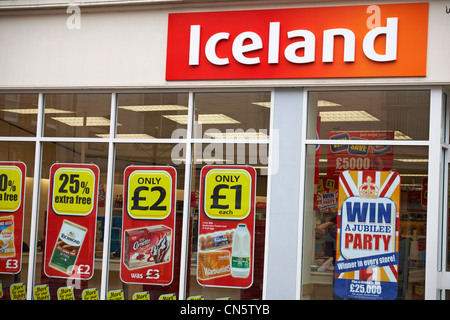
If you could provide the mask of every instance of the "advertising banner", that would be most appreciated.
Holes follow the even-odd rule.
[[[393,163],[393,146],[387,146],[353,145],[346,145],[336,144],[328,146],[327,177],[332,178],[338,178],[341,172],[347,170],[388,170],[392,169]],[[390,131],[341,131],[339,132],[329,132],[329,140],[394,140],[394,132]]]
[[[255,209],[256,183],[256,170],[250,166],[204,166],[201,171],[200,199],[198,227],[198,241],[197,280],[200,285],[204,286],[242,288],[248,288],[253,284]]]
[[[176,213],[176,191],[177,173],[175,168],[167,166],[130,166],[125,169],[124,176],[124,196],[122,230],[122,249],[120,275],[122,282],[158,285],[168,285],[173,281],[174,265],[174,256]]]
[[[314,196],[314,209],[322,213],[329,213],[337,211],[338,197],[338,184],[337,179],[324,177],[320,177],[317,186],[317,192]]]
[[[337,296],[344,298],[375,300],[391,300],[397,298],[398,280],[400,208],[400,177],[398,173],[391,171],[345,171],[340,174],[339,181],[339,197],[337,227],[335,274],[334,290]]]
[[[16,274],[21,271],[22,261],[23,234],[24,212],[25,182],[26,174],[26,165],[21,162],[0,162],[0,273],[11,274]]]
[[[305,78],[407,77],[426,77],[427,53],[428,3],[406,3],[404,4],[390,4],[295,8],[256,10],[169,13],[166,66],[166,80],[282,79]]]
[[[56,163],[50,168],[49,197],[47,212],[44,259],[44,272],[48,277],[84,279],[90,279],[94,273],[94,263],[97,209],[99,177],[99,168],[93,164],[72,164]]]

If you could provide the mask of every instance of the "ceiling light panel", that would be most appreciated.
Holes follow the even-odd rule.
[[[260,106],[267,108],[270,108],[271,106],[271,102],[252,102],[252,104]]]
[[[219,139],[259,139],[263,140],[265,139],[269,139],[268,135],[262,132],[224,132],[226,133],[218,132],[205,132],[205,135],[212,137],[210,138]]]
[[[240,123],[240,122],[223,114],[200,114],[196,120],[198,123],[207,124],[236,124]],[[163,115],[163,117],[176,122],[180,124],[187,124],[188,116],[186,115]]]
[[[123,139],[154,139],[156,138],[147,134],[116,134],[116,138]],[[109,138],[109,134],[96,134],[96,136],[103,138]]]
[[[0,111],[8,112],[12,113],[23,114],[36,114],[38,113],[38,109],[36,108],[30,108],[26,109],[0,109]],[[45,114],[49,114],[68,113],[74,113],[71,111],[63,110],[51,108],[45,108]]]
[[[340,104],[325,100],[318,100],[317,102],[317,106],[320,107],[338,107],[343,105]]]
[[[367,112],[362,110],[360,111],[323,111],[319,113],[321,118],[321,122],[349,122],[362,121],[360,122],[367,121],[367,122],[374,121],[380,121],[380,120]]]
[[[150,112],[155,111],[153,112],[160,111],[158,112],[165,111],[187,111],[188,107],[180,105],[137,105],[133,106],[120,106],[119,109],[123,109],[138,112]]]
[[[110,124],[110,120],[106,118],[102,117],[85,117],[87,118],[81,117],[52,117],[52,119],[60,122],[65,124],[69,126],[85,126],[83,125],[90,126],[109,126]],[[120,126],[119,122],[117,125]]]

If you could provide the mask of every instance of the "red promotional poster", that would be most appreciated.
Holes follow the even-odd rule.
[[[120,275],[122,282],[157,285],[169,285],[173,281],[174,265],[174,260],[176,200],[176,189],[177,173],[175,168],[167,166],[130,166],[125,169],[124,176],[124,196],[122,230],[122,249]]]
[[[24,209],[25,183],[26,173],[26,165],[21,162],[0,162],[0,273],[11,274],[16,274],[21,271],[22,261],[22,251],[23,231]]]
[[[340,173],[346,170],[390,170],[393,166],[393,146],[350,145],[341,144],[337,144],[328,146],[327,178],[338,178]],[[328,138],[331,140],[394,140],[394,131],[341,131],[339,132],[329,132]]]
[[[253,283],[255,220],[256,170],[249,166],[204,166],[201,172],[200,200],[198,228],[198,243],[197,282],[203,286],[239,288],[249,288]]]
[[[46,225],[47,229],[45,237],[44,272],[49,277],[63,278],[90,279],[94,273],[95,242],[99,177],[99,168],[93,164],[72,164],[56,163],[50,169],[49,194]]]

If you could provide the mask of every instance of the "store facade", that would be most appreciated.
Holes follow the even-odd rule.
[[[37,1],[22,5],[19,0],[3,4],[0,11],[0,41],[7,49],[0,52],[0,197],[1,252],[0,257],[1,299],[87,299],[92,296],[101,299],[256,299],[311,300],[356,299],[402,300],[445,299],[450,285],[448,257],[449,106],[447,96],[450,85],[450,43],[444,39],[450,28],[450,13],[444,1],[387,3],[287,1],[275,4],[262,1],[205,3],[168,1],[131,3],[82,1],[79,5]]]

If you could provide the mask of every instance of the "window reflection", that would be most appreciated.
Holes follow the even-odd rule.
[[[36,127],[38,107],[38,94],[0,94],[0,136],[36,136]]]
[[[109,134],[111,101],[111,94],[45,94],[45,119],[44,136],[51,137],[90,137],[92,138],[105,137],[105,134]]]
[[[251,92],[249,93],[197,93],[195,96],[195,106],[194,133],[196,138],[233,139],[267,139],[269,135],[270,105],[270,92]],[[181,119],[172,119],[175,121],[181,121]]]
[[[334,131],[358,131],[372,132],[388,131],[393,133],[393,140],[427,140],[429,128],[429,91],[394,91],[336,91],[314,92],[309,93],[308,102],[309,109],[308,117],[309,121],[308,130],[308,138],[330,139]]]
[[[166,94],[118,94],[118,113],[117,138],[132,139],[142,139],[171,138],[174,134],[176,139],[179,137],[174,130],[179,129],[186,129],[188,109],[188,94],[172,93]],[[186,121],[173,121],[180,118]],[[182,131],[179,135],[183,135]]]

